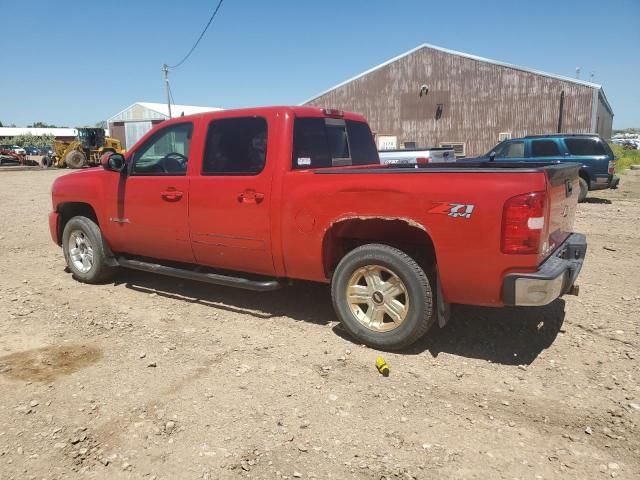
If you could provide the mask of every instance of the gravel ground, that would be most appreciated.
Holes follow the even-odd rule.
[[[66,271],[61,250],[50,241],[47,224],[52,180],[66,171],[0,172],[0,429],[0,479],[137,478],[147,479],[290,478],[380,479],[475,478],[479,479],[640,478],[639,308],[640,304],[640,171],[626,173],[617,191],[594,192],[588,202],[579,206],[576,230],[588,234],[589,252],[580,280],[582,294],[536,309],[455,308],[453,321],[401,354],[383,354],[392,369],[389,378],[379,375],[374,365],[378,352],[353,343],[337,324],[326,285],[302,284],[278,292],[260,294],[123,271],[112,284],[92,286],[76,283]]]

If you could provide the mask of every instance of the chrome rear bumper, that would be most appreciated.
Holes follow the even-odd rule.
[[[574,284],[581,270],[587,249],[586,236],[575,233],[570,235],[554,254],[545,261],[535,273],[513,273],[506,275],[503,281],[503,301],[505,305],[522,306],[540,306],[548,304],[557,298],[565,294],[578,294],[578,288]]]

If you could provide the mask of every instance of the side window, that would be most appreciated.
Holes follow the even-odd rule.
[[[552,140],[532,140],[532,157],[548,157],[559,156],[560,154],[557,143]]]
[[[193,123],[184,123],[167,127],[159,131],[150,138],[134,153],[132,171],[132,175],[185,175],[187,166],[193,127]]]
[[[361,122],[330,118],[296,118],[294,126],[293,169],[324,168],[333,166],[379,164],[379,159],[377,149],[368,125]]]
[[[565,143],[570,154],[578,156],[582,155],[597,156],[603,156],[607,154],[603,145],[601,142],[594,138],[565,138]]]
[[[240,117],[215,120],[211,122],[208,129],[202,169],[202,175],[257,175],[263,170],[266,162],[267,144],[267,133],[268,127],[266,119],[259,117]]]
[[[496,151],[496,158],[524,158],[524,141],[514,141],[512,142],[507,142],[500,146]]]

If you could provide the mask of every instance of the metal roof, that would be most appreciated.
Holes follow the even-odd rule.
[[[611,109],[602,90],[601,85],[569,77],[549,73],[516,65],[485,58],[424,43],[415,48],[410,50],[387,61],[361,73],[302,102],[301,105],[308,103],[324,95],[357,79],[395,62],[420,50],[426,48],[482,62],[531,73],[581,85],[596,89],[601,91],[605,104]]]
[[[11,137],[30,134],[35,136],[48,135],[52,135],[56,137],[73,137],[77,136],[77,130],[73,128],[40,128],[18,127],[0,127],[0,137]]]
[[[139,106],[149,111],[150,115],[146,115],[151,119],[168,119],[169,117],[168,107],[166,103],[144,102],[135,102],[135,103],[122,110],[108,119],[108,123],[114,120],[114,119],[127,121],[125,113],[137,106]],[[172,104],[171,109],[172,117],[181,116],[182,114],[187,115],[222,110],[222,108],[214,107],[209,107],[186,105]]]

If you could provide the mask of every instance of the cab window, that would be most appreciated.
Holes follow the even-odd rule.
[[[294,125],[294,139],[292,165],[294,169],[308,169],[323,168],[335,166],[380,164],[378,154],[369,126],[365,123],[356,121],[321,117],[319,118],[296,118]]]
[[[205,153],[202,168],[202,175],[257,175],[265,168],[267,149],[267,134],[268,126],[265,118],[257,117],[238,117],[215,120],[211,122],[208,129],[205,147]]]
[[[169,126],[157,132],[135,151],[133,158],[131,175],[169,175],[173,176],[186,174],[193,127],[193,123],[184,123]]]

